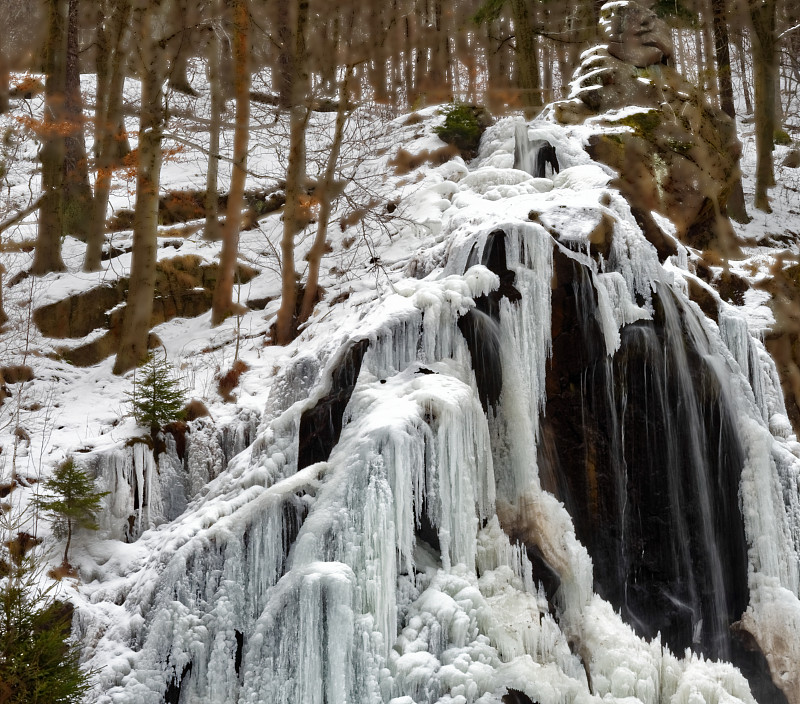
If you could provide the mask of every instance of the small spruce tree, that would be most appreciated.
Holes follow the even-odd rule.
[[[94,480],[90,478],[77,466],[71,457],[60,464],[51,477],[42,485],[47,493],[35,497],[35,506],[50,517],[55,538],[67,540],[62,564],[68,565],[68,554],[74,529],[79,528],[94,530],[98,528],[94,517],[100,506],[100,500],[110,492],[94,492]]]
[[[128,399],[131,404],[134,418],[139,424],[149,428],[154,435],[166,423],[182,419],[186,398],[179,379],[175,378],[165,355],[150,354],[144,364],[134,377],[133,392],[128,395]],[[142,379],[137,379],[138,374],[142,375]]]
[[[0,704],[78,704],[89,689],[89,673],[80,668],[78,644],[70,640],[73,606],[54,598],[55,582],[43,587],[42,570],[33,551],[41,541],[34,536],[18,529],[27,521],[26,511],[15,515],[13,507],[0,514],[0,624]]]
[[[38,592],[29,579],[30,573],[26,572],[7,579],[0,591],[0,702],[6,704],[78,704],[88,690],[88,676],[80,667],[78,646],[69,642],[73,608],[68,604],[52,599],[49,595]]]

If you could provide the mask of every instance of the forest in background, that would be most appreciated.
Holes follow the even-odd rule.
[[[370,106],[378,120],[427,105],[451,102],[485,106],[493,114],[522,109],[531,118],[548,102],[566,96],[572,72],[586,48],[598,42],[599,2],[528,2],[524,0],[394,0],[381,4],[349,0],[145,0],[55,0],[27,3],[5,0],[0,5],[5,37],[0,56],[0,111],[8,110],[10,97],[44,92],[44,119],[18,115],[19,126],[40,142],[41,190],[26,203],[4,203],[0,233],[38,209],[38,231],[31,273],[37,276],[65,269],[59,246],[65,234],[86,241],[85,271],[99,270],[106,235],[108,200],[114,170],[123,167],[136,171],[133,268],[115,372],[130,370],[146,358],[148,322],[152,313],[160,168],[170,149],[180,149],[181,138],[170,135],[172,94],[177,91],[190,95],[207,82],[211,97],[211,116],[179,115],[209,134],[207,185],[204,195],[205,237],[222,240],[221,272],[214,295],[213,318],[215,325],[237,310],[232,294],[247,175],[251,101],[274,106],[276,140],[285,143],[285,173],[280,180],[284,228],[281,242],[282,302],[272,339],[282,345],[291,339],[313,308],[331,203],[342,191],[340,167],[344,126],[356,107]],[[786,144],[789,130],[800,128],[800,3],[796,0],[714,0],[683,2],[660,1],[652,9],[671,26],[678,70],[703,86],[707,96],[729,114],[755,123],[758,163],[754,204],[745,204],[740,191],[732,195],[729,208],[734,219],[747,220],[747,206],[769,211],[768,189],[774,184],[773,148],[776,140]],[[312,111],[337,112],[336,127],[326,153],[309,158],[305,146]],[[135,77],[141,82],[138,140],[132,152],[123,118],[131,108],[122,97],[126,77]],[[295,262],[295,237],[314,219],[318,227],[304,282]],[[84,104],[79,81],[83,72],[97,75],[95,104]],[[220,159],[234,164],[229,184],[217,182]],[[234,130],[231,144],[219,142],[225,127]],[[225,193],[225,212],[220,212],[219,195]]]
[[[601,3],[526,2],[522,0],[395,0],[380,4],[347,0],[150,0],[52,0],[28,3],[0,0],[4,37],[0,52],[0,110],[12,116],[14,127],[3,134],[0,169],[5,197],[0,202],[0,252],[31,248],[30,280],[49,286],[53,273],[76,267],[62,255],[68,235],[85,241],[84,272],[100,272],[115,255],[114,231],[132,231],[132,265],[113,371],[121,376],[148,357],[157,275],[158,248],[163,246],[164,169],[184,148],[205,154],[204,191],[192,192],[186,218],[203,219],[204,238],[221,243],[219,272],[214,288],[212,325],[244,311],[237,297],[240,269],[239,235],[251,218],[282,211],[281,236],[268,242],[282,279],[281,302],[270,340],[283,346],[303,330],[319,299],[322,260],[330,252],[329,229],[345,229],[360,218],[375,223],[397,206],[371,194],[366,184],[356,195],[348,188],[357,174],[352,162],[389,147],[375,136],[390,118],[441,103],[477,106],[496,116],[517,112],[534,118],[546,103],[565,97],[583,50],[601,40],[597,31]],[[773,145],[791,143],[800,133],[800,1],[733,3],[720,0],[703,3],[658,3],[653,10],[671,26],[676,66],[746,130],[755,130],[759,158],[755,195],[729,201],[729,213],[738,220],[770,209],[769,189],[774,182]],[[43,632],[38,623],[54,623],[47,646],[58,660],[70,628],[71,607],[54,616],[50,606],[29,618],[33,633]],[[268,174],[274,183],[253,214],[252,187],[265,181],[252,165],[254,149],[274,151],[279,169]],[[37,145],[38,159],[26,198],[9,184],[20,181],[16,151],[24,143]],[[136,205],[130,213],[110,212],[110,196],[125,173]],[[210,97],[208,113],[185,108],[198,93]],[[24,222],[37,239],[19,242],[19,225]],[[4,321],[2,298],[4,271],[0,260],[0,326]],[[18,593],[5,591],[2,596],[22,600],[33,581]],[[62,567],[70,574],[68,537]],[[29,107],[34,100],[44,100],[43,114]],[[15,644],[14,633],[0,627],[0,634]],[[77,654],[64,665],[77,669]],[[19,424],[20,393],[13,422]]]

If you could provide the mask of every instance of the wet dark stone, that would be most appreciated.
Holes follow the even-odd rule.
[[[518,690],[512,689],[508,689],[506,694],[502,696],[501,700],[503,704],[538,704],[524,693]]]
[[[728,405],[712,368],[692,345],[683,313],[679,313],[679,331],[674,328],[676,302],[654,295],[655,318],[624,327],[620,349],[610,358],[595,314],[597,302],[587,270],[556,250],[552,326],[553,353],[547,374],[547,404],[543,420],[539,459],[543,486],[562,499],[573,518],[578,539],[586,546],[594,563],[596,591],[616,608],[640,636],[651,639],[660,631],[663,641],[678,655],[688,647],[711,658],[723,658],[743,667],[753,659],[731,641],[730,626],[740,618],[748,603],[746,539],[737,500],[743,456]],[[751,683],[768,674],[763,663],[749,667]]]
[[[238,630],[235,630],[236,649],[234,665],[236,674],[239,675],[243,659],[244,641],[244,634]]]
[[[559,575],[545,559],[538,547],[534,545],[530,546],[526,545],[526,550],[528,558],[532,566],[532,573],[533,579],[541,584],[544,589],[549,605],[555,603],[556,593],[561,585],[561,580]]]
[[[499,400],[502,387],[502,375],[499,351],[499,340],[497,328],[500,318],[500,302],[503,297],[513,303],[521,300],[521,293],[514,287],[515,275],[507,266],[505,242],[505,233],[499,229],[488,236],[485,248],[480,260],[474,251],[470,256],[467,266],[473,266],[479,262],[499,276],[500,282],[498,289],[475,300],[476,306],[458,320],[458,326],[467,343],[472,359],[479,395],[484,411],[496,406]]]
[[[343,414],[353,392],[360,370],[363,357],[369,345],[369,341],[365,339],[353,343],[332,372],[330,391],[311,408],[302,413],[299,432],[298,471],[319,461],[326,461],[341,435]]]
[[[191,674],[192,664],[190,661],[182,670],[180,677],[178,677],[176,672],[169,684],[168,685],[164,697],[165,704],[180,704],[181,690],[186,678]]]

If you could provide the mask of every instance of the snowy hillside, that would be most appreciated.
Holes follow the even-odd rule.
[[[212,329],[209,313],[172,317],[153,329],[188,394],[204,403],[209,414],[164,432],[157,447],[129,413],[133,374],[112,375],[113,356],[83,367],[66,361],[108,332],[103,326],[58,337],[43,335],[34,311],[104,286],[111,289],[129,273],[131,231],[113,232],[101,273],[81,273],[84,244],[70,238],[63,244],[67,273],[27,278],[36,216],[5,234],[4,306],[11,319],[1,334],[2,366],[30,365],[32,379],[12,384],[0,411],[1,481],[19,478],[5,500],[22,514],[43,479],[68,455],[93,474],[105,497],[98,533],[78,535],[72,559],[78,573],[57,586],[76,607],[75,626],[94,676],[90,702],[338,702],[488,704],[496,702],[751,703],[770,689],[768,672],[793,703],[800,687],[800,449],[787,414],[776,368],[761,339],[774,322],[767,292],[752,285],[734,306],[697,272],[705,254],[677,244],[678,254],[662,262],[611,181],[611,169],[591,160],[584,148],[592,128],[506,116],[486,130],[477,159],[406,159],[443,148],[432,129],[443,120],[436,107],[390,120],[365,112],[353,117],[343,173],[349,178],[324,264],[324,298],[297,339],[285,348],[267,344],[281,295],[277,243],[281,210],[264,215],[241,237],[240,260],[252,270],[234,295],[251,310]],[[562,294],[575,297],[576,329],[596,356],[579,394],[588,400],[593,383],[619,418],[610,423],[623,444],[640,425],[627,425],[626,409],[634,407],[634,350],[646,347],[644,373],[680,411],[657,442],[677,474],[650,478],[675,505],[672,550],[682,540],[693,544],[674,561],[717,560],[688,592],[665,595],[688,614],[692,634],[648,633],[627,593],[622,605],[596,587],[608,566],[590,556],[589,541],[547,454],[546,415],[560,348],[553,335],[568,315],[553,302]],[[782,251],[798,255],[800,170],[779,167],[773,212],[737,228],[746,255],[728,268],[752,284],[769,276]],[[175,98],[172,154],[162,173],[164,192],[204,188],[204,136],[190,121],[209,109],[204,96]],[[268,193],[280,187],[282,126],[271,107],[254,105],[248,187]],[[158,262],[195,275],[218,257],[219,244],[203,240],[200,220],[160,227]],[[742,628],[767,658],[745,677],[736,666],[728,619],[734,601],[705,593],[707,583],[722,591],[738,577],[744,584]],[[722,553],[725,529],[711,519],[718,485],[734,481],[730,507],[746,541],[741,573],[734,576]],[[561,171],[541,179],[514,168],[515,134],[520,128],[554,145]],[[4,146],[17,150],[5,197],[21,209],[37,188],[35,145],[24,133]],[[42,521],[19,526],[43,537],[47,559],[56,566],[61,549]],[[117,173],[111,203],[114,213],[132,206],[131,182]],[[742,133],[745,196],[752,192],[753,135]],[[247,364],[227,400],[217,386],[238,358]],[[314,138],[323,149],[335,116],[318,113]],[[634,505],[614,513],[623,546]],[[700,286],[718,313],[713,320],[691,292]],[[596,232],[610,222],[608,249],[599,253]],[[698,500],[684,500],[678,485],[685,480]],[[23,103],[35,115],[43,109],[40,98]],[[620,483],[644,469],[625,465]],[[77,316],[78,301],[53,317]],[[138,88],[130,81],[127,100],[135,102]],[[649,407],[640,427],[661,411]]]

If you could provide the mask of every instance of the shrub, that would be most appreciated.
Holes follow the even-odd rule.
[[[164,425],[183,418],[186,399],[180,380],[174,376],[165,354],[151,354],[135,374],[132,393],[128,394],[128,400],[132,407],[132,414],[137,423],[150,429],[153,435]]]
[[[788,146],[792,144],[792,140],[790,135],[784,130],[779,128],[774,131],[774,144],[782,146]]]
[[[454,145],[467,156],[472,156],[477,154],[481,136],[486,126],[486,114],[484,108],[458,103],[454,103],[443,108],[441,112],[445,117],[444,124],[434,128],[434,132],[445,142]]]

